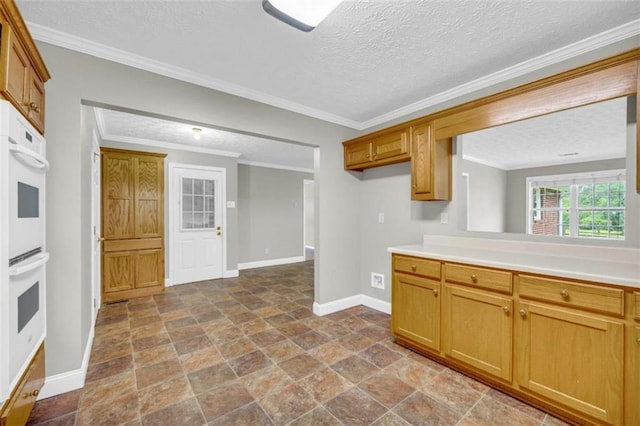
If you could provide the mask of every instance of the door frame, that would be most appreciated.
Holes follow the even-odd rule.
[[[102,266],[102,243],[99,241],[102,236],[101,222],[102,212],[102,193],[101,170],[101,155],[99,137],[94,128],[92,132],[91,167],[91,248],[91,253],[92,309],[92,320],[94,324],[101,304]],[[98,191],[94,191],[94,179],[97,173],[99,177]],[[94,245],[98,245],[97,253],[98,257],[97,262],[94,255]]]
[[[226,179],[227,168],[222,167],[204,166],[182,163],[169,162],[168,169],[169,190],[166,199],[168,209],[167,216],[169,220],[165,222],[165,234],[167,238],[164,246],[168,246],[169,254],[169,272],[168,276],[165,280],[165,287],[173,286],[174,268],[174,257],[176,254],[173,243],[173,238],[175,235],[174,221],[177,219],[174,214],[173,203],[177,201],[175,192],[174,177],[175,169],[189,169],[199,171],[203,171],[220,172],[222,177],[220,186],[221,190],[222,222],[222,278],[226,277],[228,272],[227,267],[227,237],[228,233],[227,222],[227,216]],[[167,233],[167,227],[169,228]]]
[[[308,185],[313,184],[314,194],[314,206],[315,204],[315,179],[303,179],[303,251],[303,255],[306,259],[306,251],[307,247],[315,249],[315,234],[314,237],[314,243],[313,247],[307,245],[307,235],[308,231],[307,226],[307,221],[306,221],[309,207],[306,202],[307,198],[307,191]],[[316,220],[315,215],[315,209],[314,207],[313,215],[314,229],[315,227]]]

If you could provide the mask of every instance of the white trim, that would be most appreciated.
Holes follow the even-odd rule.
[[[270,266],[274,266],[294,263],[305,262],[305,256],[298,256],[296,257],[285,258],[273,259],[241,263],[238,264],[238,270],[252,269]]]
[[[277,169],[314,174],[314,169],[303,168],[291,166],[280,165],[272,163],[268,163],[260,162],[245,160],[238,160],[238,164],[240,164],[249,166],[260,167]]]
[[[82,388],[84,386],[89,363],[95,330],[95,321],[94,319],[87,341],[84,353],[81,367],[78,369],[46,377],[45,382],[37,398],[39,400],[47,398]]]
[[[565,61],[622,41],[631,39],[640,34],[640,18],[630,22],[496,72],[362,122],[354,120],[293,102],[255,90],[233,84],[198,73],[111,47],[28,21],[27,26],[34,39],[68,49],[172,78],[220,91],[294,112],[358,130],[363,130],[451,100]]]
[[[321,304],[314,302],[313,307],[313,313],[319,316],[323,316],[357,306],[362,305],[387,314],[391,314],[391,304],[388,302],[380,300],[364,294],[357,295]]]
[[[234,278],[239,277],[239,270],[237,269],[233,270],[225,270],[223,273],[223,278]]]
[[[495,168],[502,170],[509,170],[509,168],[499,163],[491,161],[485,159],[481,159],[471,156],[463,154],[462,158],[467,161]]]
[[[309,246],[305,245],[305,249],[306,249],[314,250],[315,252],[315,247],[313,246]]]
[[[640,18],[630,22],[544,54],[471,81],[424,99],[389,112],[360,123],[361,129],[365,129],[454,99],[525,75],[532,72],[569,60],[615,43],[633,38],[640,34]]]
[[[169,269],[169,276],[173,278],[173,266],[175,254],[173,248],[174,245],[172,241],[173,231],[173,224],[174,216],[171,204],[173,200],[174,192],[174,173],[176,168],[215,172],[220,172],[222,176],[221,189],[222,201],[221,205],[224,207],[221,209],[222,219],[222,229],[226,232],[222,232],[222,268],[221,277],[224,277],[227,266],[227,228],[227,210],[226,206],[227,198],[227,169],[223,167],[204,166],[171,162],[168,164],[169,194],[166,199],[169,204],[168,212],[169,224],[169,256],[170,260]],[[171,286],[176,285],[172,281]]]
[[[332,113],[313,108],[262,92],[237,85],[189,70],[128,52],[28,21],[27,25],[31,35],[36,40],[51,44],[78,52],[150,72],[223,92],[311,117],[352,128],[358,128],[358,122]]]

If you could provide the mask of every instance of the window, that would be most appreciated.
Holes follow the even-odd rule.
[[[188,178],[182,178],[182,229],[211,229],[216,227],[215,222],[215,180]]]
[[[626,187],[624,169],[607,171],[527,178],[528,202],[527,228],[529,234],[608,239],[621,240],[625,238],[625,209]]]

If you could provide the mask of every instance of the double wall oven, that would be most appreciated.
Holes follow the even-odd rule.
[[[1,401],[7,396],[5,392],[14,386],[46,335],[45,288],[45,266],[49,258],[45,245],[45,179],[49,166],[45,156],[45,140],[23,117],[15,108],[5,101],[0,101],[0,139],[1,143],[0,166],[0,199],[2,203],[0,210],[0,250],[2,266],[0,270],[0,338],[0,363]]]

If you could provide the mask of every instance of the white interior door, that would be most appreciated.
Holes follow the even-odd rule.
[[[225,220],[223,207],[226,203],[224,189],[224,169],[180,167],[173,165],[171,169],[172,190],[171,197],[171,247],[170,256],[172,285],[223,277],[224,227]]]
[[[92,145],[92,188],[91,192],[92,202],[92,232],[93,236],[92,253],[92,318],[94,321],[101,303],[101,293],[100,289],[101,281],[101,226],[100,222],[101,182],[101,161],[99,143],[94,133]]]

